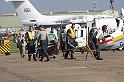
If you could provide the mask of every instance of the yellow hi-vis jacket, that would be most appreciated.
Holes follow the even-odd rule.
[[[75,38],[76,37],[76,33],[75,29],[73,29],[70,27],[69,29],[71,33],[70,34],[71,38]]]
[[[31,31],[33,32],[28,32],[29,39],[31,40],[35,39],[35,31]]]

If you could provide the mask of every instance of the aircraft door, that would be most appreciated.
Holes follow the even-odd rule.
[[[81,27],[77,29],[76,34],[76,40],[78,44],[78,47],[86,46],[86,32],[87,34],[86,29],[85,27]]]

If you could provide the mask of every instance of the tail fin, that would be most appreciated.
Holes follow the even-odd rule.
[[[124,8],[122,8],[121,11],[122,16],[124,17]]]
[[[4,0],[8,2],[10,2],[8,1],[12,2],[15,8],[17,13],[21,20],[33,19],[37,19],[42,16],[34,7],[29,1],[30,0]]]

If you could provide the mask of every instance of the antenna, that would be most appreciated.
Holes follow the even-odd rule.
[[[110,0],[110,9],[114,15],[114,5],[113,7],[114,0]]]

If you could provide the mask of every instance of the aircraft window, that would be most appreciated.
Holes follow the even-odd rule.
[[[83,37],[83,30],[81,30],[81,37]]]
[[[36,20],[29,20],[32,22],[36,22]]]
[[[79,19],[83,19],[83,17],[76,17]]]
[[[72,18],[72,20],[76,20],[78,18]]]

